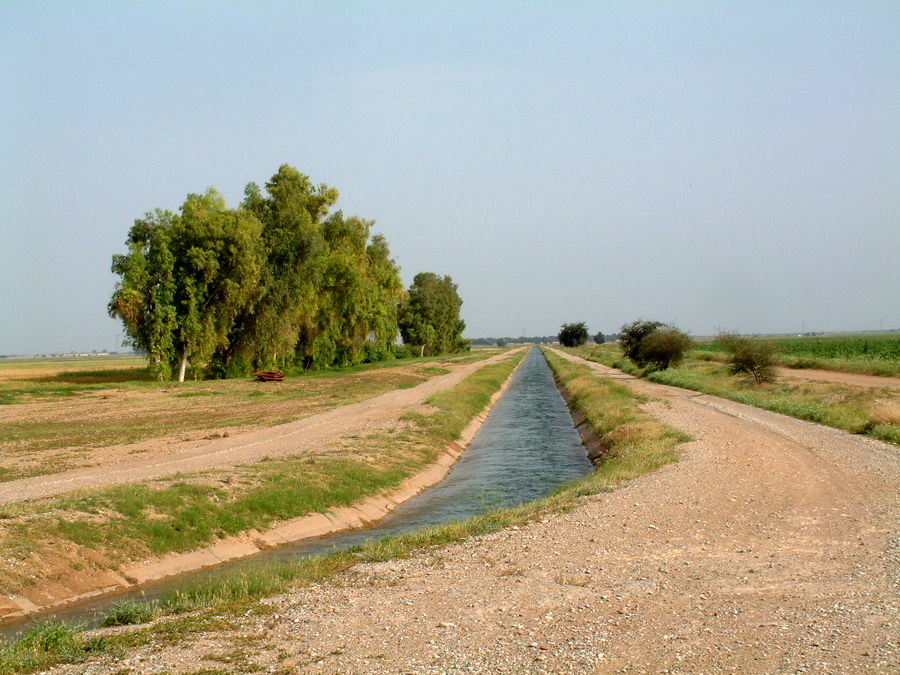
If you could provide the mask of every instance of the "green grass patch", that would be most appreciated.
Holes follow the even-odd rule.
[[[581,497],[608,491],[618,485],[678,459],[677,445],[689,437],[659,422],[638,407],[642,400],[623,386],[593,375],[585,365],[573,364],[547,352],[548,361],[569,393],[572,405],[584,414],[607,449],[604,461],[591,474],[568,483],[542,499],[511,508],[492,511],[479,516],[365,544],[348,551],[287,561],[272,561],[213,576],[171,593],[158,602],[142,609],[131,604],[111,609],[111,623],[143,622],[148,617],[179,615],[127,634],[101,637],[67,628],[72,633],[60,651],[45,650],[39,659],[23,660],[21,655],[33,640],[30,634],[0,648],[0,673],[27,672],[58,663],[81,661],[100,653],[107,654],[145,644],[184,640],[198,632],[210,630],[210,622],[226,622],[220,615],[267,610],[258,600],[301,586],[322,582],[361,563],[377,562],[407,556],[537,519],[550,514],[571,510]],[[479,403],[502,383],[514,363],[506,363],[506,368],[483,373],[480,382],[463,381],[457,397],[440,395],[431,401],[440,411],[433,417],[459,417],[462,411],[480,410]],[[463,429],[466,420],[435,419],[430,433],[452,435],[454,426]],[[469,401],[461,405],[459,398]]]

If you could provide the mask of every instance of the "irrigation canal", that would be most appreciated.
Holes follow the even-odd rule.
[[[518,505],[542,497],[565,482],[588,473],[592,467],[547,363],[538,349],[534,348],[527,354],[503,396],[497,401],[485,422],[461,458],[442,482],[400,505],[389,515],[370,528],[348,531],[287,545],[240,560],[162,581],[139,590],[74,605],[52,615],[55,619],[91,625],[105,609],[125,599],[149,599],[165,595],[200,578],[271,560],[327,554],[392,535],[403,534],[429,526],[472,517],[494,509]],[[9,637],[46,615],[0,628],[0,637]]]

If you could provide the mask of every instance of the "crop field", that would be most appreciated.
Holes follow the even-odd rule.
[[[877,361],[900,361],[900,337],[895,336],[865,335],[863,336],[828,336],[816,337],[764,338],[776,344],[778,352],[784,355],[825,359],[853,359]],[[697,343],[699,348],[710,351],[724,351],[724,347],[715,341]]]
[[[818,368],[885,376],[897,376],[900,372],[900,338],[895,334],[867,334],[869,335],[805,337],[760,337],[776,345],[776,358],[780,365],[792,368]],[[726,354],[725,346],[713,339],[696,342],[694,353],[701,358],[723,360]]]

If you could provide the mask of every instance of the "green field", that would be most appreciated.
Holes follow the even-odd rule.
[[[779,353],[784,355],[828,359],[838,359],[884,361],[900,361],[900,337],[894,334],[884,335],[873,334],[857,336],[786,337],[764,338],[775,343]],[[715,341],[698,342],[698,348],[711,351],[725,351],[724,346]]]
[[[759,337],[776,345],[776,359],[779,365],[792,368],[817,368],[884,376],[897,376],[900,372],[900,336],[893,332],[886,334],[871,334],[804,337]],[[725,360],[727,352],[724,345],[715,340],[696,341],[694,353],[698,358],[709,360]]]

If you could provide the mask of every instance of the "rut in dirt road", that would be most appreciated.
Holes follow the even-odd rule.
[[[683,458],[612,492],[588,497],[570,512],[405,559],[359,566],[335,583],[298,590],[270,600],[274,614],[243,618],[238,628],[194,637],[181,646],[153,645],[118,659],[61,669],[67,672],[114,672],[127,668],[192,672],[199,668],[219,668],[235,644],[253,643],[242,667],[299,669],[305,672],[391,673],[486,672],[561,673],[608,672],[827,672],[888,673],[900,670],[896,541],[899,513],[900,460],[893,446],[713,397],[642,381],[594,363],[587,366],[655,399],[643,407],[664,422],[693,435],[695,440],[683,445]]]
[[[230,437],[199,442],[159,456],[132,458],[105,465],[94,466],[0,483],[0,504],[65,493],[72,490],[159,478],[177,473],[240,465],[267,457],[295,454],[308,447],[334,440],[348,434],[365,432],[397,418],[435,393],[449,389],[480,368],[510,356],[514,352],[506,352],[478,362],[453,367],[452,372],[432,378],[412,388],[392,391],[370,399],[337,408],[289,423],[248,432]]]

